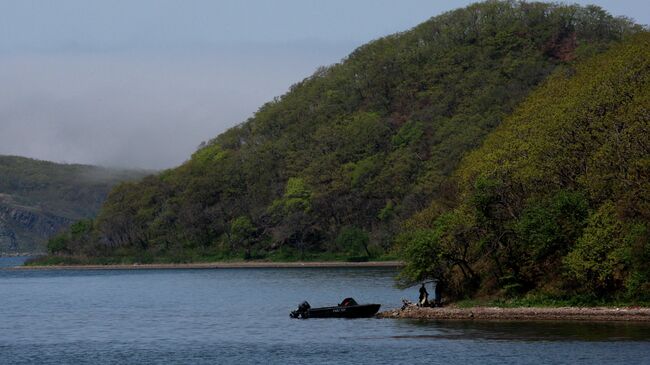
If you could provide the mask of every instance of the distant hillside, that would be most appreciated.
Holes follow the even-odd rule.
[[[112,190],[96,221],[68,232],[50,243],[53,254],[121,261],[179,261],[242,257],[303,258],[315,254],[357,259],[380,256],[394,249],[394,240],[405,221],[434,202],[443,210],[453,208],[457,201],[455,184],[449,179],[465,154],[475,148],[547,77],[560,69],[570,73],[572,64],[602,52],[641,28],[624,19],[614,18],[600,8],[508,1],[487,1],[434,17],[409,31],[381,38],[357,49],[339,64],[319,69],[314,75],[293,86],[288,93],[262,106],[254,117],[210,141],[181,166],[135,183],[122,184]]]
[[[13,156],[0,156],[0,253],[23,252],[44,252],[47,238],[67,227],[76,220],[95,217],[112,186],[121,181],[137,179],[143,177],[145,173],[141,171],[118,170],[84,165],[62,164]]]
[[[443,279],[449,293],[457,297],[497,294],[502,297],[526,294],[549,299],[581,298],[588,302],[608,300],[650,301],[650,32],[632,38],[602,55],[581,63],[577,67],[558,71],[540,88],[527,98],[503,124],[487,137],[483,144],[464,159],[455,176],[459,185],[458,202],[453,209],[445,210],[434,204],[410,220],[400,238],[406,249],[408,265],[403,275],[411,281],[433,276]]]

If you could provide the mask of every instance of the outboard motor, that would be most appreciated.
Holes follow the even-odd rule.
[[[308,318],[308,311],[311,307],[309,303],[305,301],[299,305],[297,309],[297,310],[291,312],[290,315],[291,318],[295,318],[304,319]]]

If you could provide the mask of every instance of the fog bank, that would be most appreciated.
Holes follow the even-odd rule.
[[[217,50],[184,51],[175,53],[150,51],[28,53],[4,55],[0,60],[0,154],[11,154],[56,161],[154,169],[176,166],[189,157],[198,144],[247,119],[262,104],[287,91],[291,84],[309,76],[319,65],[334,63],[353,49],[353,45],[318,44],[313,46],[295,45],[231,47]]]

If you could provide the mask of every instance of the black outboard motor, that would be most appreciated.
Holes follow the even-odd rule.
[[[299,305],[297,310],[291,312],[290,315],[291,318],[295,318],[304,319],[308,318],[308,311],[311,307],[309,303],[305,301]]]

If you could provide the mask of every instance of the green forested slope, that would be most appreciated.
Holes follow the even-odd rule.
[[[558,71],[526,100],[503,124],[487,137],[482,146],[466,156],[456,174],[459,187],[459,201],[454,210],[444,212],[434,204],[410,220],[400,238],[405,248],[409,264],[404,273],[404,279],[442,278],[449,293],[459,297],[479,294],[518,295],[528,293],[548,298],[582,297],[586,300],[650,300],[650,33],[635,36],[605,53],[575,67]]]
[[[638,28],[625,19],[615,19],[599,8],[530,3],[488,1],[437,16],[407,32],[389,36],[360,47],[339,64],[322,68],[309,78],[293,86],[288,93],[264,105],[251,119],[210,141],[181,166],[137,183],[122,184],[113,190],[94,224],[58,238],[52,245],[52,253],[94,257],[112,257],[121,260],[187,260],[212,258],[228,255],[255,257],[262,255],[302,255],[327,252],[353,257],[377,256],[390,250],[403,221],[436,201],[442,210],[454,206],[456,188],[448,179],[465,153],[475,147],[543,80],[557,68],[571,70],[568,65],[602,51]]]
[[[43,252],[48,238],[76,220],[94,217],[99,210],[111,187],[119,182],[144,176],[144,172],[110,169],[86,165],[60,164],[13,156],[0,156],[0,253],[17,252]]]

